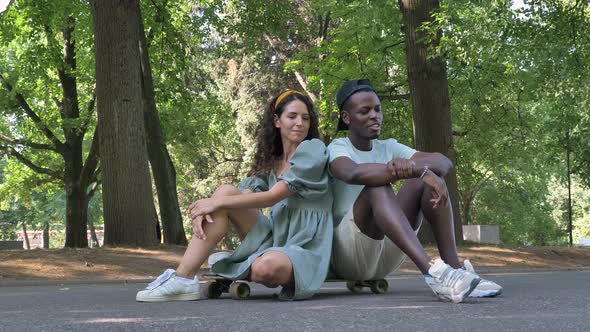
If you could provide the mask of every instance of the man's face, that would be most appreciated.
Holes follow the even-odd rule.
[[[346,103],[341,115],[343,120],[349,127],[350,133],[356,136],[371,139],[375,139],[379,136],[381,129],[381,124],[383,120],[383,115],[381,111],[380,101],[377,95],[371,91],[361,91],[352,95]]]

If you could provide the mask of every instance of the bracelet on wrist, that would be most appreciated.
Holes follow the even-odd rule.
[[[419,178],[421,179],[426,175],[429,170],[428,166],[424,166],[423,172],[421,174]]]

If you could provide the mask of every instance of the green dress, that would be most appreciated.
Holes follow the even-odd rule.
[[[308,298],[318,291],[326,278],[331,253],[333,230],[332,203],[333,198],[330,190],[327,167],[328,154],[324,143],[317,139],[301,142],[289,161],[291,165],[289,170],[278,177],[272,172],[265,178],[253,176],[242,181],[239,186],[240,190],[249,189],[255,192],[266,191],[282,179],[294,194],[273,206],[268,217],[261,213],[254,226],[231,256],[219,261],[212,266],[212,272],[231,278],[247,278],[251,265],[257,257],[270,250],[282,252],[290,258],[293,268],[295,285],[294,289],[283,288],[279,295],[280,299],[296,300]]]

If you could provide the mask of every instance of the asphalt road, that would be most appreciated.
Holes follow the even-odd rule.
[[[244,301],[232,300],[226,293],[221,299],[167,303],[135,303],[135,293],[144,286],[140,284],[116,284],[10,287],[0,287],[0,331],[254,331],[339,331],[343,330],[384,331],[564,331],[590,331],[590,271],[570,271],[503,274],[485,276],[503,285],[505,293],[494,299],[471,299],[458,305],[437,300],[419,276],[389,277],[390,291],[382,295],[374,295],[367,290],[360,294],[351,294],[342,283],[326,283],[320,293],[310,300],[293,302],[279,302],[272,297],[275,291],[259,286],[253,286],[251,299]]]

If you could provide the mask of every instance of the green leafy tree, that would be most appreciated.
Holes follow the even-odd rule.
[[[565,130],[571,129],[576,171],[584,170],[582,163],[588,146],[578,145],[588,127],[584,120],[587,116],[578,105],[584,105],[588,99],[588,81],[582,73],[588,68],[587,52],[580,51],[588,47],[587,41],[579,37],[587,32],[588,6],[580,1],[557,1],[531,2],[519,9],[511,8],[511,2],[442,2],[442,9],[435,19],[445,31],[441,41],[442,51],[449,59],[450,86],[456,143],[463,215],[467,223],[495,223],[510,231],[502,231],[502,239],[509,243],[549,244],[563,243],[564,226],[547,218],[548,207],[553,203],[546,198],[552,178],[565,179]],[[485,24],[486,29],[472,29],[479,24]]]
[[[94,82],[89,64],[93,61],[91,47],[90,16],[83,3],[60,1],[23,1],[14,2],[2,16],[0,24],[0,45],[3,56],[0,60],[0,102],[3,118],[2,130],[0,138],[3,152],[42,176],[42,181],[60,183],[66,192],[66,247],[83,247],[87,245],[86,234],[88,195],[87,191],[90,184],[99,181],[97,169],[97,141],[93,140],[95,96],[93,90]]]

